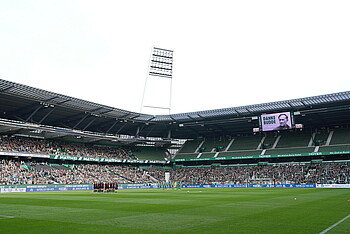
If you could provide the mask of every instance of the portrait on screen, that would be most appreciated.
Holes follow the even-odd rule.
[[[261,125],[262,131],[274,131],[287,130],[292,128],[292,120],[290,112],[283,112],[279,113],[267,114],[261,115]]]

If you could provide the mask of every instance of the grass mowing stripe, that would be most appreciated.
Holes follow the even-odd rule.
[[[220,217],[207,216],[203,214],[201,215],[181,215],[169,213],[152,213],[148,214],[145,214],[125,217],[121,217],[112,219],[100,220],[87,223],[88,224],[96,224],[104,226],[108,225],[111,226],[125,227],[151,230],[158,231],[179,231],[188,229],[197,226],[202,226],[210,224],[208,223],[213,223],[224,220],[224,218]],[[181,222],[178,221],[181,220]]]
[[[0,219],[5,219],[16,218],[14,216],[0,215]]]
[[[255,189],[244,188],[242,189],[189,189],[185,191],[127,190],[120,191],[116,194],[95,194],[88,191],[78,192],[15,194],[0,194],[0,210],[2,215],[15,217],[10,219],[0,219],[0,226],[1,234],[12,233],[48,233],[52,234],[61,232],[74,233],[181,233],[230,233],[234,232],[243,233],[318,233],[332,224],[349,214],[349,202],[347,202],[350,189],[281,189],[277,188]],[[349,218],[328,232],[346,233],[350,226]]]
[[[344,218],[331,226],[324,230],[325,231],[320,232],[320,234],[322,234],[326,233],[341,223],[350,217],[350,214]]]

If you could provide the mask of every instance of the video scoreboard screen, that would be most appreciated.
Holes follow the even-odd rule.
[[[289,112],[279,112],[281,113],[264,114],[260,116],[260,129],[263,131],[276,131],[292,129],[294,127],[293,118],[292,114]]]

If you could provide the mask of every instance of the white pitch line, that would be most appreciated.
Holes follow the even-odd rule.
[[[350,214],[344,218],[336,223],[329,227],[323,231],[318,234],[323,234],[327,232],[336,226],[344,221],[350,217]]]
[[[0,219],[5,219],[16,218],[13,216],[0,215]]]

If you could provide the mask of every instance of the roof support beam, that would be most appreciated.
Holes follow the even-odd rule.
[[[40,124],[53,112],[54,108],[52,108],[39,122]]]
[[[135,136],[139,137],[141,132],[142,132],[145,127],[149,126],[149,123],[145,123],[143,124],[139,126],[138,125],[137,131]]]
[[[140,127],[139,125],[136,130],[135,137],[139,137]]]
[[[116,119],[109,129],[106,131],[106,133],[107,135],[118,122],[119,122],[118,119]]]
[[[118,128],[120,129],[114,134],[118,134],[127,124],[127,122],[126,122],[120,127],[122,128]]]
[[[83,129],[85,131],[96,119],[97,118],[93,118]]]
[[[156,125],[152,125],[150,130],[148,132],[145,137],[148,137],[151,133],[153,130],[155,126]]]
[[[172,132],[170,128],[168,131],[167,139],[168,137],[170,139],[171,138],[171,134]]]
[[[28,121],[31,119],[32,119],[32,117],[43,107],[41,105],[37,107],[28,117],[25,121],[27,122]]]
[[[24,122],[25,120],[19,116],[18,115],[14,115],[15,118],[19,120]]]
[[[81,112],[78,113],[73,115],[67,116],[63,118],[58,119],[53,122],[46,123],[49,125],[55,125],[60,124],[64,126],[68,126],[67,124],[72,122],[77,119],[81,119],[79,118],[84,115],[87,115]],[[71,128],[73,127],[68,127]]]
[[[81,123],[89,116],[89,114],[85,114],[84,116],[78,123],[73,126],[73,130],[74,129]]]
[[[38,105],[37,102],[34,102],[34,103],[23,107],[16,110],[8,113],[8,115],[13,115],[20,113],[18,112],[23,112],[22,116],[23,115],[26,115],[23,113],[28,113],[30,109],[32,109]],[[35,115],[37,111],[38,111],[43,107],[41,103],[39,106],[39,107],[36,108],[25,121],[27,121]],[[58,97],[53,97],[48,99],[47,99],[41,102],[47,102],[55,99]],[[16,118],[19,116],[17,114]],[[5,89],[7,90],[10,88]],[[2,90],[0,91],[1,93],[2,91]]]

